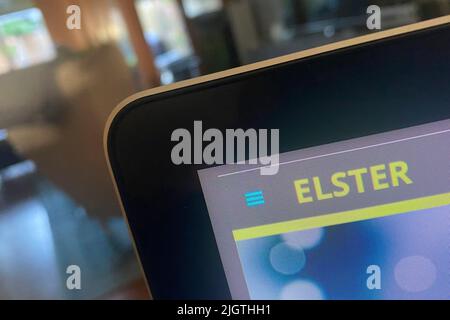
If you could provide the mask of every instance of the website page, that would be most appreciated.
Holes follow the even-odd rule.
[[[226,165],[198,171],[200,179],[222,261],[233,298],[270,299],[450,299],[450,263],[450,120],[281,154],[278,174],[270,176],[261,175],[259,167],[247,165]]]

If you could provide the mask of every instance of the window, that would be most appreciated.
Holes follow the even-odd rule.
[[[35,8],[31,8],[16,12],[0,15],[0,74],[15,70],[24,68],[51,60],[56,57],[56,51],[46,27],[40,10]]]
[[[146,38],[156,56],[170,52],[176,53],[179,56],[185,56],[191,53],[191,48],[189,38],[186,32],[183,19],[176,0],[137,0],[136,5],[140,20],[143,27]]]
[[[183,0],[183,5],[186,15],[190,18],[194,18],[201,15],[221,10],[222,8],[222,1],[220,0],[206,0],[208,1],[200,0]]]

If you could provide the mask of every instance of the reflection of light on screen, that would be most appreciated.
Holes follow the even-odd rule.
[[[287,233],[282,235],[283,240],[291,247],[296,248],[311,249],[319,245],[322,240],[324,232],[324,228],[318,228],[314,229],[307,230]]]
[[[321,289],[314,283],[310,281],[304,280],[300,280],[289,283],[282,290],[280,294],[280,299],[283,300],[323,300],[324,296]]]
[[[289,246],[284,242],[283,242],[276,245],[271,249],[270,254],[270,261],[273,268],[278,272],[285,275],[292,275],[299,272],[305,265],[306,259],[304,251],[300,248],[294,248]]]
[[[0,129],[0,141],[5,140],[6,140],[7,136],[7,131],[3,129]]]
[[[30,161],[24,161],[10,166],[2,172],[2,178],[6,181],[13,180],[32,173],[35,172],[36,168],[34,162]]]
[[[408,292],[420,292],[428,289],[435,283],[437,270],[433,262],[428,258],[421,256],[410,256],[400,260],[395,267],[395,278],[398,285],[404,290]]]

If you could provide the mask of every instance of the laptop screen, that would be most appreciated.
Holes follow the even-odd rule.
[[[111,135],[109,151],[128,221],[152,292],[157,298],[220,299],[391,299],[449,298],[450,192],[449,166],[450,140],[449,41],[449,29],[448,25],[286,61],[144,98],[137,101],[119,116]]]
[[[450,120],[280,154],[277,175],[263,175],[259,166],[226,165],[198,171],[225,272],[232,292],[235,296],[259,299],[449,299],[448,292],[450,256],[447,249],[450,243],[450,181],[449,177],[450,133]]]

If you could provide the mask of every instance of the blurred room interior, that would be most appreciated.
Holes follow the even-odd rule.
[[[366,7],[371,4],[381,5],[383,12],[383,29],[404,25],[450,13],[450,0],[135,0],[0,0],[0,299],[25,299],[148,298],[125,223],[121,215],[103,153],[103,130],[108,115],[121,100],[138,91],[353,37],[370,32],[366,27]],[[81,267],[84,287],[81,291],[70,291],[65,288],[66,268],[73,263]],[[81,8],[82,22],[80,31],[66,29],[67,7],[74,4]]]

